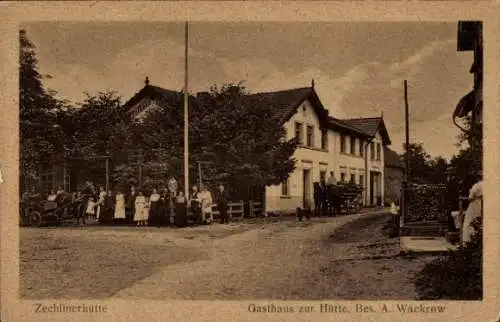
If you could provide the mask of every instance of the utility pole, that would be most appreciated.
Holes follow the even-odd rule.
[[[409,112],[408,99],[407,80],[404,80],[404,88],[405,110],[405,146],[406,156],[405,160],[406,166],[405,177],[405,181],[408,182],[409,178],[410,167],[409,156],[410,149],[409,144]]]
[[[188,34],[189,32],[188,23],[186,20],[185,25],[185,66],[184,70],[185,74],[184,81],[184,184],[185,196],[189,196],[189,147],[188,132],[189,128],[188,107]]]
[[[410,150],[409,143],[409,114],[407,80],[404,80],[404,89],[405,111],[405,172],[402,190],[402,200],[399,214],[397,217],[397,224],[398,228],[403,227],[404,223],[404,217],[407,211],[408,197],[407,189],[408,185],[409,177],[410,165],[409,167],[410,161],[409,163],[410,158],[409,154]],[[398,232],[401,232],[400,228]]]

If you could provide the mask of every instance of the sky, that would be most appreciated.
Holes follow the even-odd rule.
[[[457,23],[453,22],[289,22],[239,22],[235,23],[209,22],[189,22],[189,90],[193,92],[206,91],[210,86],[242,81],[250,92],[272,91],[311,86],[311,79],[315,80],[315,88],[323,104],[335,118],[374,117],[383,115],[392,143],[391,148],[400,153],[404,139],[404,99],[403,80],[408,80],[411,142],[422,143],[426,151],[434,157],[441,156],[449,159],[457,150],[456,144],[459,131],[453,124],[451,116],[460,98],[472,89],[473,77],[468,71],[472,63],[472,53],[456,51]],[[75,103],[83,101],[86,92],[92,95],[105,90],[114,90],[126,101],[143,87],[145,76],[149,77],[151,84],[174,90],[182,90],[184,79],[184,22],[34,22],[22,25],[27,32],[28,38],[35,44],[41,73],[52,75],[51,79],[44,79],[45,86],[58,92],[58,96]]]

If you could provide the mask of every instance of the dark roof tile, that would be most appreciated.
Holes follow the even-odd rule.
[[[383,142],[386,145],[390,145],[391,143],[383,118],[384,117],[371,117],[369,118],[363,118],[343,119],[342,121],[348,124],[353,127],[358,129],[367,135],[371,137],[376,135],[377,131],[380,131],[382,136]]]

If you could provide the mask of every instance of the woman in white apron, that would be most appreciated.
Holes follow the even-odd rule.
[[[144,216],[147,215],[146,211],[146,199],[142,192],[139,192],[135,200],[135,205],[134,220],[137,224],[137,226],[141,226],[143,225],[145,226],[147,221],[147,217]]]
[[[472,225],[475,219],[482,217],[482,209],[483,187],[483,181],[481,180],[472,186],[469,192],[469,204],[465,214],[462,231],[462,244],[465,245],[472,241],[472,236],[476,233],[476,229]]]
[[[117,221],[121,221],[125,220],[126,216],[125,207],[125,198],[124,194],[120,191],[119,190],[116,194],[115,199],[115,207],[114,214],[113,218],[115,222]]]

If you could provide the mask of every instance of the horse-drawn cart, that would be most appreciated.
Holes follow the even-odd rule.
[[[362,197],[363,189],[358,185],[350,183],[346,184],[338,184],[338,195],[341,201],[341,212],[348,214],[357,212],[361,209],[362,203]]]

